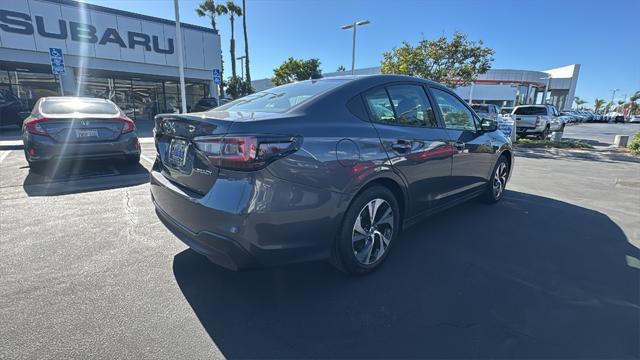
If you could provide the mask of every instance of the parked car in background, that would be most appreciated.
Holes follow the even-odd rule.
[[[22,136],[26,158],[31,167],[36,167],[48,161],[56,159],[104,158],[120,157],[125,159],[129,162],[136,163],[140,161],[140,146],[136,132],[136,125],[115,103],[105,99],[78,97],[43,97],[37,101],[30,115],[24,122],[22,128]]]
[[[629,120],[630,123],[640,123],[640,115],[632,115]]]
[[[504,117],[511,117],[511,115],[514,109],[514,107],[504,107],[500,108],[500,115]]]
[[[198,101],[193,107],[190,112],[200,112],[209,110],[218,106],[218,101],[216,98],[212,97],[206,97],[208,98],[203,98]]]
[[[353,274],[369,273],[381,265],[396,241],[400,230],[427,215],[480,195],[487,203],[501,200],[513,165],[511,143],[490,119],[481,120],[467,104],[451,90],[436,83],[413,77],[394,75],[377,75],[364,77],[344,76],[292,83],[249,95],[205,113],[157,115],[155,122],[156,159],[151,172],[151,195],[160,219],[179,239],[214,262],[234,270],[329,258],[337,268]]]
[[[10,91],[6,89],[0,89],[0,126],[14,125],[21,126],[24,119],[28,115],[29,111],[19,99]]]
[[[512,115],[515,119],[517,132],[518,137],[525,137],[530,135],[534,135],[541,139],[547,138],[552,131],[564,131],[564,124],[560,118],[559,120],[559,113],[553,105],[522,105],[515,108]]]
[[[489,118],[495,121],[498,121],[498,115],[500,114],[500,110],[496,105],[490,104],[472,104],[471,106],[474,110],[480,117],[481,118]]]

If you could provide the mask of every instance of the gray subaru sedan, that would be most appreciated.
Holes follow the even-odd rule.
[[[43,97],[37,101],[29,117],[24,120],[22,128],[22,136],[24,145],[25,157],[32,168],[54,159],[103,158],[123,158],[130,162],[137,163],[140,159],[140,147],[134,122],[124,114],[120,108],[109,100],[96,98],[78,97]]]
[[[157,155],[151,174],[151,194],[159,218],[182,241],[217,264],[236,270],[329,258],[337,268],[352,274],[365,274],[379,267],[389,254],[401,231],[424,216],[476,197],[490,204],[501,200],[513,166],[513,154],[510,140],[497,130],[495,121],[481,118],[451,90],[437,83],[407,76],[378,75],[362,77],[345,76],[292,83],[252,94],[207,112],[157,115],[155,121],[155,140]]]

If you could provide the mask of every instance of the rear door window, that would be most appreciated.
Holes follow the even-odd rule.
[[[384,88],[380,87],[364,93],[364,98],[373,122],[387,123],[391,124],[395,123],[395,117],[393,107],[386,91]]]
[[[401,125],[429,127],[437,127],[437,122],[431,105],[422,86],[416,85],[396,85],[387,87],[395,112],[396,122]]]

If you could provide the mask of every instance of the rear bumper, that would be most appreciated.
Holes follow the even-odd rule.
[[[541,133],[545,130],[545,125],[540,125],[542,126],[531,127],[517,126],[516,129],[517,134],[530,134]]]
[[[26,155],[29,161],[46,161],[54,159],[87,159],[106,158],[136,156],[140,155],[140,147],[137,135],[134,131],[129,133],[120,135],[116,140],[112,141],[85,143],[60,143],[47,136],[42,136],[26,133],[22,136]],[[31,149],[33,155],[29,154]]]
[[[325,259],[330,256],[332,245],[346,206],[345,197],[341,194],[294,183],[274,177],[266,170],[251,172],[221,171],[209,192],[201,197],[197,197],[172,182],[160,172],[156,163],[150,174],[151,195],[159,217],[176,236],[194,250],[206,256],[215,263],[233,270],[242,270],[307,261]]]

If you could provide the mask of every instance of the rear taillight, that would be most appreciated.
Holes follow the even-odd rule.
[[[121,134],[123,134],[131,132],[136,130],[136,129],[134,121],[128,118],[124,117],[122,117],[116,118],[124,123],[121,132]]]
[[[261,135],[250,135],[246,136],[242,135],[229,135],[222,137],[199,137],[194,139],[195,147],[205,153],[213,165],[223,168],[238,170],[255,170],[264,167],[273,161],[288,155],[298,150],[301,143],[301,138],[293,136]]]
[[[41,123],[48,120],[47,118],[32,118],[25,121],[24,125],[27,131],[32,134],[39,135],[48,136],[48,134],[44,128],[42,127]]]

